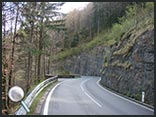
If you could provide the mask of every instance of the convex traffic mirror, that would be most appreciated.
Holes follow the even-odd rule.
[[[24,92],[22,88],[17,86],[15,86],[11,88],[8,93],[9,98],[14,102],[18,102],[22,100],[24,96]]]
[[[24,92],[22,88],[17,86],[15,86],[11,88],[8,93],[9,98],[14,102],[21,102],[22,105],[27,112],[31,112],[30,111],[28,107],[25,103],[23,100],[22,102],[22,100],[24,96]]]

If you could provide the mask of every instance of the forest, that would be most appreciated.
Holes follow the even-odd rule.
[[[89,50],[99,45],[113,45],[118,43],[120,39],[130,28],[134,26],[143,19],[152,19],[152,23],[154,16],[153,11],[154,3],[150,2],[92,2],[87,5],[84,9],[80,10],[75,9],[72,11],[66,14],[59,12],[59,11],[64,4],[67,4],[64,2],[59,2],[55,3],[49,2],[2,2],[2,113],[9,113],[8,110],[11,111],[9,107],[16,106],[9,99],[7,95],[8,91],[12,86],[17,85],[21,86],[27,94],[36,85],[44,80],[46,74],[51,74],[55,75],[60,73],[60,71],[54,73],[51,68],[55,67],[58,62],[66,58],[80,53],[83,51]],[[67,74],[69,73],[65,71],[61,71],[61,73]]]

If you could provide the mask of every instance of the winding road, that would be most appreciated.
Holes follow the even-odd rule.
[[[42,115],[154,115],[154,110],[127,99],[111,92],[104,88],[100,86],[99,82],[100,78],[96,77],[82,76],[81,78],[69,79],[61,79],[59,80],[63,80],[51,90],[45,102]]]

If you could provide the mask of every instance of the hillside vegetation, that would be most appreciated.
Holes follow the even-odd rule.
[[[111,46],[118,43],[119,46],[122,42],[122,40],[130,35],[130,33],[133,33],[133,35],[131,35],[131,37],[129,41],[130,42],[129,45],[125,45],[122,49],[115,52],[113,53],[116,54],[126,53],[130,46],[131,45],[135,43],[135,39],[145,31],[148,29],[153,28],[154,28],[154,14],[153,12],[154,4],[149,2],[150,3],[146,3],[144,7],[141,6],[136,4],[128,6],[126,12],[124,16],[118,18],[119,22],[120,23],[114,23],[112,27],[108,29],[104,29],[98,36],[96,36],[90,41],[86,43],[81,44],[76,47],[68,49],[65,49],[65,50],[58,53],[59,54],[54,55],[53,60],[63,60],[66,58],[71,57],[71,56],[80,54],[81,52],[90,50],[99,45],[104,45]]]

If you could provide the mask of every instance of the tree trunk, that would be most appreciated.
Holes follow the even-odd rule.
[[[37,75],[38,69],[37,70],[38,64],[38,57],[39,56],[35,55],[35,84],[38,80],[37,76],[38,77]],[[39,33],[38,35],[38,30],[36,33],[35,39],[36,37],[36,44],[35,42],[36,49],[38,47],[38,43],[37,42]]]
[[[27,68],[27,62],[27,58],[25,58],[25,68]],[[25,71],[25,80],[27,77],[27,69]]]
[[[43,31],[43,19],[42,17],[41,26],[40,32],[39,36],[40,34],[39,39],[39,50],[40,52],[38,56],[38,82],[40,82],[41,78],[41,67],[40,69],[41,65],[41,59],[42,45],[42,41],[43,33],[42,35]]]
[[[28,59],[27,72],[27,85],[26,90],[28,93],[30,86],[30,73],[31,67],[30,63],[31,59],[31,55],[29,51],[28,55]]]
[[[8,88],[7,85],[7,81],[6,83],[7,79],[7,71],[6,73],[8,64],[7,62],[5,54],[6,55],[5,51],[6,53],[5,45],[6,47],[5,42],[5,38],[6,34],[5,36],[6,30],[5,31],[6,24],[5,26],[6,20],[4,15],[3,19],[4,17],[3,22],[4,20],[3,24],[4,28],[3,33],[4,31],[3,40],[2,38],[3,43],[2,50],[3,48],[2,55],[2,115],[8,114],[8,112],[7,108],[8,110],[7,99],[8,98],[6,90]]]
[[[43,67],[44,77],[46,73],[46,55],[44,55]]]
[[[35,81],[34,82],[38,81],[37,80],[37,56],[35,56]]]
[[[29,49],[28,56],[28,62],[27,75],[27,91],[28,91],[30,87],[30,82],[31,84],[30,80],[31,78],[31,74],[32,62],[32,57],[31,52]],[[32,43],[33,31],[33,23],[32,21],[31,28],[31,35],[29,41],[30,45]]]
[[[51,65],[50,61],[51,55],[49,55],[48,62],[47,70],[47,74],[51,73],[50,72],[50,63]]]
[[[50,47],[50,51],[49,50],[48,67],[47,67],[47,74],[50,74],[50,67],[51,67],[51,56],[52,56],[52,48],[53,48],[53,45]],[[53,43],[52,43],[53,44]]]
[[[40,64],[41,58],[41,54],[39,54],[38,57],[38,74],[37,72],[38,77],[38,81],[39,83],[41,78],[40,73]]]

